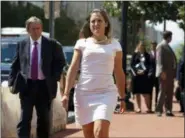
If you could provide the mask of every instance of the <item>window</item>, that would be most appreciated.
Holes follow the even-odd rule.
[[[2,42],[1,45],[1,62],[4,63],[11,63],[15,55],[16,51],[17,43],[9,43],[5,42],[7,43]]]
[[[62,7],[65,11],[67,8],[67,1],[62,1],[61,4],[62,2]]]
[[[67,63],[70,64],[72,60],[73,54],[73,52],[65,52],[65,55]]]

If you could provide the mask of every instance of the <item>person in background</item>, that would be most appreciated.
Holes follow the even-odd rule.
[[[145,104],[147,108],[147,113],[151,113],[150,104],[150,96],[152,92],[152,88],[151,82],[148,76],[149,74],[150,69],[151,65],[150,60],[150,55],[147,53],[143,42],[141,41],[136,48],[136,49],[133,55],[131,60],[132,78],[132,91],[135,96],[136,96],[136,100],[137,106],[136,113],[141,113],[141,96],[145,96],[144,97]]]
[[[151,51],[149,52],[151,61],[151,67],[150,74],[151,72],[150,77],[152,83],[150,84],[152,84],[151,88],[153,89],[154,86],[155,88],[155,111],[156,109],[158,96],[159,90],[159,82],[157,77],[155,76],[156,72],[156,52],[157,42],[153,41],[151,43]],[[151,98],[150,103],[150,110],[152,110],[152,106],[153,92],[150,97]]]
[[[183,103],[183,99],[182,95],[184,91],[184,58],[183,56],[180,60],[179,65],[178,63],[177,74],[177,86],[178,84],[177,89],[178,96],[177,97],[179,98],[177,98],[180,104],[180,112],[184,113],[182,112],[184,112],[184,108],[185,108]]]
[[[174,114],[172,112],[172,108],[174,84],[174,79],[176,76],[176,72],[177,64],[176,57],[172,49],[169,44],[171,42],[172,38],[172,32],[170,31],[166,31],[164,32],[163,33],[163,39],[161,43],[159,43],[156,49],[157,53],[156,60],[156,77],[160,78],[159,79],[160,87],[158,99],[157,108],[157,114],[158,116],[162,116],[163,110],[163,106],[165,102],[166,113],[166,116],[174,116]]]

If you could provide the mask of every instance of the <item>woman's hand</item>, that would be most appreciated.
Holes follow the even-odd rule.
[[[67,111],[68,107],[68,103],[69,99],[68,95],[65,95],[65,93],[62,97],[61,103],[62,101],[62,105]]]
[[[122,114],[125,112],[125,106],[126,108],[125,103],[125,101],[121,101],[120,104],[120,109],[119,113]]]
[[[142,70],[138,70],[137,73],[139,75],[143,75],[144,73],[144,71]]]

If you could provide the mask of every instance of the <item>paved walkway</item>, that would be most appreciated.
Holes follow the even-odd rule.
[[[161,137],[170,138],[174,137],[183,138],[184,136],[184,116],[178,112],[179,110],[179,105],[176,103],[174,103],[174,111],[175,117],[167,117],[164,115],[161,117],[157,117],[156,114],[144,114],[146,113],[137,114],[133,112],[126,112],[126,113],[122,115],[114,114],[113,117],[110,128],[110,137],[117,137],[134,138],[132,137],[139,138],[139,137],[146,138],[154,137],[163,138]],[[83,137],[83,133],[80,129],[76,128],[74,123],[70,124],[68,124],[66,130],[57,133],[51,138],[66,138]]]

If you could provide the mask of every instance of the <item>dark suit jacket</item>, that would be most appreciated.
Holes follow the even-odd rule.
[[[136,74],[137,76],[137,70],[135,66],[136,66],[136,64],[140,63],[140,53],[133,52],[135,53],[132,55],[131,63],[131,67]],[[145,73],[144,71],[144,75],[148,75],[148,74],[150,71],[150,65],[151,67],[150,63],[151,65],[150,60],[150,56],[146,51],[144,54],[145,59],[144,64],[146,68]]]
[[[176,57],[172,49],[167,42],[163,40],[160,44],[159,43],[156,49],[157,53],[156,60],[156,77],[159,77],[162,72],[164,72],[168,75],[166,76],[171,79],[171,78],[175,78],[176,74],[176,65],[177,67]]]
[[[179,63],[178,65],[177,72],[177,79],[180,83],[180,85],[182,88],[183,90],[184,88],[184,59],[182,58]]]
[[[151,50],[149,54],[150,54],[150,64],[151,62],[150,71],[150,75],[153,77],[155,77],[156,69],[156,59],[153,54]]]
[[[56,97],[57,87],[57,81],[59,81],[63,68],[65,65],[65,60],[63,52],[61,45],[54,40],[46,38],[47,37],[42,36],[41,49],[41,64],[42,62],[41,68],[45,77],[48,88],[49,95],[50,99],[52,99]],[[25,91],[27,86],[27,82],[30,65],[30,39],[29,37],[19,43],[18,44],[15,58],[14,59],[12,64],[10,73],[9,78],[9,86],[16,86],[15,90],[20,92],[20,93]]]

